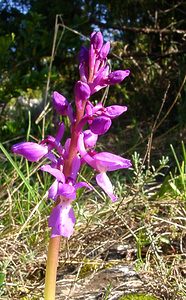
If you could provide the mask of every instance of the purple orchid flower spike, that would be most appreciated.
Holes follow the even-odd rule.
[[[127,106],[113,105],[105,107],[100,101],[96,105],[89,100],[93,94],[108,86],[120,83],[129,75],[130,70],[121,70],[111,71],[107,59],[110,49],[110,42],[104,43],[102,33],[100,32],[92,32],[90,39],[90,48],[82,47],[79,56],[79,66],[80,78],[76,83],[74,89],[74,98],[75,102],[74,109],[67,99],[55,90],[52,95],[52,104],[57,114],[61,117],[68,117],[70,121],[70,135],[64,142],[64,136],[65,128],[64,123],[59,122],[57,132],[54,136],[50,135],[43,139],[41,143],[27,142],[18,143],[12,147],[12,151],[16,154],[21,155],[28,160],[32,162],[37,162],[43,158],[48,159],[48,162],[40,168],[41,171],[49,173],[54,179],[48,191],[48,198],[52,199],[55,203],[49,218],[48,223],[52,230],[51,237],[62,236],[69,238],[72,234],[74,230],[75,220],[75,214],[72,206],[79,188],[87,188],[91,190],[89,182],[79,181],[79,174],[83,165],[86,164],[93,168],[96,172],[96,182],[111,199],[113,201],[117,200],[112,184],[106,173],[125,168],[130,168],[131,164],[130,160],[108,152],[103,152],[97,153],[95,149],[98,138],[109,130],[113,120],[122,114],[127,111]]]

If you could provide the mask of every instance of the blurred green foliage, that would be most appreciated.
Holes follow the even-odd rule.
[[[109,94],[109,103],[129,104],[129,111],[125,118],[120,118],[120,128],[131,122],[133,126],[139,127],[152,122],[158,113],[167,87],[170,81],[170,86],[162,113],[164,115],[175,99],[184,76],[185,68],[185,38],[186,32],[185,1],[159,1],[135,0],[99,1],[75,0],[71,1],[55,0],[11,0],[2,0],[0,5],[0,133],[2,142],[18,135],[24,135],[26,131],[27,111],[31,109],[34,121],[43,109],[43,101],[49,69],[53,40],[56,14],[61,15],[56,43],[57,47],[52,65],[49,96],[52,90],[56,89],[73,101],[73,85],[78,78],[78,52],[83,41],[86,45],[86,40],[83,36],[88,37],[92,30],[102,30],[105,40],[112,39],[112,50],[110,56],[112,69],[131,69],[131,76],[121,86],[111,87]],[[177,125],[183,127],[185,123],[186,107],[185,93],[183,89],[181,96],[161,127],[161,133],[166,131],[169,127]],[[39,105],[32,106],[30,100],[39,98]],[[147,125],[147,133],[151,126]],[[78,31],[82,36],[71,30]],[[70,30],[62,25],[69,26]],[[24,99],[24,103],[19,99]]]

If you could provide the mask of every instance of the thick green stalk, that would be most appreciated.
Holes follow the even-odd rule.
[[[56,284],[57,269],[58,263],[58,258],[60,246],[60,236],[56,236],[58,237],[50,238],[48,250],[47,261],[46,271],[45,282],[44,299],[47,300],[55,300]]]

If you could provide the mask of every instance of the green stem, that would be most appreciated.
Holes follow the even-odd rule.
[[[56,283],[56,279],[58,262],[58,257],[60,245],[60,236],[56,236],[58,237],[50,238],[48,250],[47,262],[46,271],[45,282],[44,299],[47,300],[55,300]]]

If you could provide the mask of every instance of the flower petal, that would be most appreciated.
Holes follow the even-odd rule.
[[[73,234],[75,221],[75,217],[73,209],[68,201],[64,201],[56,206],[57,207],[54,207],[49,218],[48,223],[49,227],[52,227],[52,233],[51,237],[61,236],[68,237],[68,238]]]
[[[78,81],[75,86],[75,93],[76,101],[79,100],[83,101],[88,99],[90,96],[90,90],[89,85],[84,82],[80,81]]]
[[[64,134],[65,128],[64,123],[61,122],[59,125],[57,133],[55,137],[55,141],[57,145],[59,144]]]
[[[79,182],[74,185],[74,186],[76,190],[83,187],[88,188],[90,190],[92,190],[92,188],[88,183],[84,182]]]
[[[106,116],[111,118],[112,119],[116,118],[117,117],[126,111],[127,111],[127,107],[126,106],[112,105],[113,106],[109,106],[105,108],[104,115],[106,115]]]
[[[75,200],[76,196],[76,194],[75,187],[71,185],[65,183],[63,184],[59,183],[58,188],[58,195],[60,195],[70,200]]]
[[[43,157],[48,153],[48,147],[41,144],[39,144],[32,142],[23,142],[13,145],[11,149],[13,153],[21,155],[26,158],[26,159],[30,161],[35,162],[39,160]]]
[[[108,76],[107,84],[111,85],[119,83],[125,79],[125,77],[129,76],[130,72],[129,70],[119,70],[111,72]]]
[[[58,113],[61,115],[66,115],[67,111],[67,108],[69,104],[67,99],[62,95],[56,91],[54,91],[52,95],[52,99],[53,105],[57,112]]]
[[[93,32],[91,35],[91,43],[93,46],[95,50],[99,52],[103,45],[103,37],[101,32]]]
[[[78,149],[80,153],[81,156],[85,162],[89,164],[92,168],[96,168],[96,163],[94,159],[88,154],[85,148],[84,141],[84,136],[82,132],[79,136],[78,143]]]
[[[70,177],[75,181],[77,177],[77,175],[79,171],[81,164],[81,158],[78,156],[74,157],[74,158],[72,162],[71,172]]]
[[[107,132],[109,129],[111,125],[111,123],[112,123],[110,118],[102,116],[95,118],[90,126],[91,131],[95,134],[101,135]]]
[[[105,43],[101,49],[99,55],[101,59],[106,59],[108,54],[110,50],[110,42],[109,41]]]
[[[113,191],[113,187],[110,181],[110,180],[106,174],[106,173],[103,172],[103,173],[98,174],[96,177],[97,184],[103,189],[106,194],[110,197],[113,202],[117,200],[117,198],[114,194]]]
[[[86,148],[91,148],[95,146],[98,138],[98,135],[93,133],[91,130],[85,130],[84,133],[84,141]]]
[[[48,198],[54,200],[56,200],[58,188],[58,182],[56,179],[54,182],[50,187],[48,191]]]
[[[93,158],[95,159],[97,168],[100,172],[107,171],[112,171],[120,169],[127,168],[131,167],[131,161],[120,156],[107,152],[99,152],[101,153],[96,153]]]
[[[53,168],[49,165],[44,165],[39,169],[41,170],[49,173],[54,176],[57,180],[62,182],[63,184],[65,181],[65,177],[63,173],[59,170],[55,168]]]

